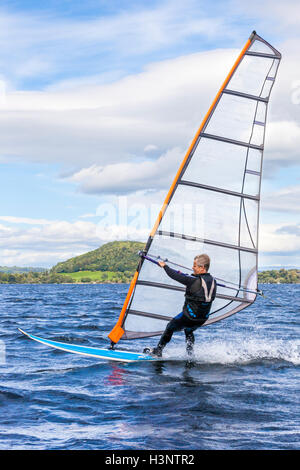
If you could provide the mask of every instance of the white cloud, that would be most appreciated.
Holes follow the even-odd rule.
[[[116,194],[127,194],[145,189],[157,189],[166,187],[171,183],[171,179],[180,163],[183,157],[182,152],[178,149],[172,149],[164,154],[155,161],[148,160],[141,162],[136,162],[118,163],[102,167],[95,165],[81,170],[75,173],[68,179],[79,184],[81,192],[90,193],[98,193],[103,194],[107,193]]]
[[[0,238],[2,237],[6,237],[13,233],[15,231],[10,227],[8,227],[2,224],[0,224]]]
[[[233,0],[230,2],[233,13],[251,19],[257,30],[258,34],[262,31],[269,34],[273,34],[277,36],[283,33],[292,34],[299,36],[299,29],[300,13],[298,0],[286,0],[284,3],[280,0],[266,0],[262,2],[259,0],[253,0],[250,2],[242,2],[238,0]]]
[[[105,242],[109,241],[120,240],[145,240],[147,230],[136,228],[132,225],[107,225],[79,220],[72,223],[65,221],[47,221],[47,223],[40,224],[38,219],[36,219],[36,225],[32,226],[34,219],[29,219],[29,228],[21,228],[15,224],[17,219],[12,217],[9,221],[13,223],[13,227],[2,225],[0,223],[0,265],[9,265],[32,266],[36,265],[50,267],[58,262],[87,252],[97,248]],[[23,223],[21,218],[18,222]]]
[[[171,148],[178,147],[185,151],[238,52],[239,51],[226,49],[193,54],[148,65],[142,72],[122,78],[112,83],[97,84],[96,76],[86,78],[69,88],[57,84],[43,91],[8,91],[0,116],[0,154],[2,158],[18,158],[39,162],[58,162],[74,172],[74,167],[89,172],[93,165],[93,175],[97,167],[102,167],[102,171],[109,171],[111,165],[117,163],[128,165],[139,160],[144,163],[145,157],[161,155]],[[299,162],[298,151],[300,140],[299,113],[300,107],[293,102],[293,84],[300,73],[300,65],[293,56],[283,59],[271,101],[266,138],[266,175],[272,175],[275,168]],[[136,15],[126,15],[127,24],[123,15],[113,21],[123,21],[127,25],[139,21]],[[161,8],[166,18],[172,12],[181,10],[168,3]],[[92,27],[90,32],[82,26],[88,38],[100,35],[105,33]],[[157,16],[158,9],[151,13],[138,13]],[[190,2],[189,9],[195,8],[195,2]],[[58,38],[62,33],[62,28],[58,27]],[[66,33],[72,36],[70,25]],[[106,17],[105,26],[111,20]],[[174,21],[171,27],[178,24]]]
[[[74,245],[94,245],[100,242],[99,237],[96,232],[96,225],[90,222],[78,221],[72,223],[65,221],[47,221],[47,223],[40,224],[39,218],[35,220],[37,224],[33,225],[34,219],[30,219],[30,223],[28,228],[21,227],[17,225],[10,227],[6,226],[1,232],[0,245],[3,249],[28,249],[43,250],[47,247],[60,245],[64,247]],[[23,223],[22,218],[19,222]],[[13,221],[14,225],[16,220]]]
[[[137,240],[146,242],[150,229],[146,225],[141,228],[129,222],[127,225],[115,224],[103,225],[95,223],[78,221],[73,223],[60,221],[41,226],[37,226],[26,230],[22,229],[0,226],[0,246],[1,250],[0,265],[39,266],[50,267],[59,262],[95,249],[105,242],[116,240]],[[263,265],[273,265],[275,259],[282,265],[295,265],[299,262],[300,246],[300,224],[283,224],[265,223],[260,226],[259,247],[259,258],[264,261]]]
[[[46,219],[38,219],[21,217],[7,216],[0,216],[0,220],[11,223],[21,224],[34,225],[48,225],[52,223],[54,222]]]
[[[67,249],[62,252],[52,250],[48,251],[45,246],[45,251],[25,250],[4,250],[1,252],[0,263],[3,266],[38,267],[42,267],[49,268],[61,261],[63,261],[77,255],[77,253],[73,251]]]
[[[262,210],[267,210],[271,211],[292,213],[299,214],[300,200],[300,186],[293,186],[285,187],[275,191],[264,194],[262,194],[262,199],[261,206]]]
[[[268,127],[266,139],[266,161],[271,162],[275,164],[280,162],[283,165],[300,164],[299,150],[300,146],[300,123],[293,121],[280,121],[276,122],[271,122]]]
[[[69,90],[56,87],[44,91],[8,92],[0,116],[0,154],[3,159],[19,158],[29,161],[59,163],[64,166],[64,173],[78,174],[81,170],[86,173],[109,172],[114,164],[129,166],[140,161],[143,166],[149,157],[157,158],[176,146],[184,154],[210,104],[238,52],[234,50],[216,50],[190,55],[148,65],[143,72],[123,78],[112,83],[100,85],[87,83]],[[280,166],[300,163],[298,152],[300,141],[299,112],[300,107],[293,102],[293,79],[300,70],[300,66],[291,58],[282,64],[271,102],[266,137],[265,176],[272,176]]]
[[[81,215],[80,214],[79,218],[92,218],[96,216],[96,214],[94,213],[86,213]]]
[[[285,225],[281,227],[281,228],[277,230],[277,233],[283,233],[290,234],[288,233],[295,235],[299,237],[300,235],[300,224],[296,224],[298,225]]]
[[[260,252],[266,254],[270,253],[285,254],[291,254],[294,252],[300,253],[300,238],[295,229],[299,229],[299,225],[296,224],[294,225],[295,231],[293,232],[290,225],[288,230],[285,224],[278,224],[270,223],[268,224],[261,224],[260,230],[259,241],[259,248]]]
[[[144,159],[144,150],[150,141],[162,153],[170,148],[179,147],[186,149],[230,66],[238,51],[224,50],[195,54],[150,65],[140,74],[129,76],[114,83],[62,92],[53,90],[41,92],[12,92],[7,94],[6,103],[0,113],[0,154],[9,158],[14,157],[40,162],[57,162],[70,166],[86,167],[93,164],[102,165],[128,161],[138,158]]]
[[[158,150],[157,146],[152,144],[149,144],[145,146],[144,151],[145,152],[152,152],[156,150]]]

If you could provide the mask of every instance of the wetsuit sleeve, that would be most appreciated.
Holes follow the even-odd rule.
[[[165,265],[164,268],[165,271],[168,276],[177,281],[187,286],[191,286],[195,280],[195,279],[188,275],[186,275],[175,270],[171,268],[167,265]]]

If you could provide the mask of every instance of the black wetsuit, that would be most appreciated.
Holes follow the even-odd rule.
[[[207,273],[196,275],[187,275],[179,272],[166,265],[163,268],[168,276],[186,286],[185,299],[182,312],[172,319],[168,324],[158,344],[158,348],[162,349],[171,339],[174,332],[184,330],[186,338],[188,351],[192,349],[194,342],[194,337],[193,332],[202,325],[207,320],[212,302],[216,295],[216,283],[211,275]],[[207,293],[211,294],[209,302],[208,300]],[[203,279],[205,283],[201,283]]]

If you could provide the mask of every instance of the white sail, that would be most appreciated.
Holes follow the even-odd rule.
[[[176,175],[145,248],[145,254],[150,257],[168,259],[180,265],[191,267],[195,255],[207,253],[211,259],[211,273],[215,278],[223,280],[219,284],[209,317],[205,325],[221,320],[251,305],[256,300],[257,280],[258,231],[261,176],[268,102],[282,54],[253,32],[232,68],[204,119]],[[170,320],[179,312],[184,302],[184,287],[167,276],[164,270],[143,258],[140,262],[131,284],[118,321],[109,336],[115,344],[118,340],[160,335]]]

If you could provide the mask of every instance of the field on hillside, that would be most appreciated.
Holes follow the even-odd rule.
[[[65,277],[72,278],[74,282],[114,282],[123,283],[130,282],[133,273],[126,272],[122,273],[121,272],[105,271],[77,271],[79,272],[67,273],[60,273],[60,275]]]

